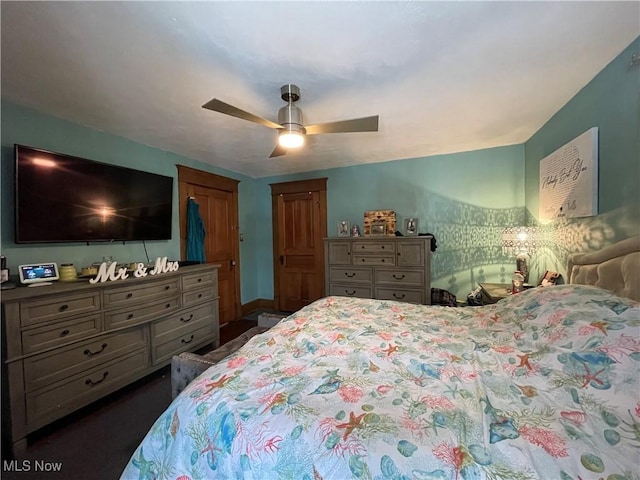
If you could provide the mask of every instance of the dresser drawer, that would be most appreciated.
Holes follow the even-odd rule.
[[[142,372],[149,367],[149,352],[146,347],[135,351],[129,351],[126,355],[69,378],[50,387],[35,391],[26,395],[27,422],[36,428],[77,409],[105,395],[110,392],[127,384],[133,379],[138,378]]]
[[[395,255],[353,255],[353,265],[380,266],[395,266]]]
[[[152,360],[154,365],[167,361],[174,355],[190,349],[197,345],[207,341],[213,343],[217,343],[217,326],[212,322],[206,322],[195,330],[187,331],[177,338],[173,338],[165,343],[159,343],[153,347],[152,354]]]
[[[391,241],[378,240],[374,241],[357,241],[353,243],[352,253],[355,254],[366,252],[367,253],[395,253],[395,242]]]
[[[20,303],[20,319],[22,327],[52,320],[58,320],[84,313],[98,312],[101,307],[100,296],[99,292],[51,297],[41,300]]]
[[[375,274],[375,281],[379,284],[392,284],[414,286],[420,286],[424,284],[424,271],[410,270],[394,270],[376,269]]]
[[[103,336],[35,356],[24,359],[25,387],[26,391],[32,391],[54,382],[59,381],[83,371],[93,368],[102,363],[112,360],[138,348],[143,348],[148,341],[146,333],[147,327],[141,326],[110,335]]]
[[[173,315],[165,319],[155,322],[151,326],[152,343],[156,344],[163,343],[169,339],[178,337],[201,327],[203,323],[217,324],[214,304],[209,304],[201,307],[185,310],[176,315]]]
[[[183,293],[182,298],[182,306],[187,307],[205,302],[209,302],[217,297],[217,289],[212,287],[199,290],[190,291]]]
[[[410,290],[404,289],[382,288],[378,287],[376,290],[376,298],[382,300],[392,300],[420,304],[424,304],[424,294],[423,290]]]
[[[371,283],[373,276],[371,268],[347,268],[333,267],[330,268],[329,277],[330,282],[353,283]]]
[[[134,306],[121,310],[105,312],[105,330],[110,330],[122,327],[131,326],[138,324],[147,320],[160,317],[170,313],[180,308],[179,302],[177,297],[173,296],[165,299],[158,300],[154,303]]]
[[[153,282],[142,285],[108,289],[104,290],[104,298],[105,308],[116,308],[125,306],[131,304],[136,304],[142,302],[146,304],[155,300],[165,299],[177,296],[180,290],[180,277],[161,281]]]
[[[182,278],[182,287],[183,291],[205,288],[213,289],[213,296],[217,296],[217,271],[207,271],[202,273],[184,275]]]
[[[329,290],[330,290],[329,295],[336,296],[341,296],[363,298],[373,298],[372,293],[372,288],[369,286],[351,285],[335,284],[331,284]]]
[[[21,334],[22,338],[23,352],[25,354],[36,352],[84,338],[91,335],[100,333],[102,330],[102,313],[94,313],[89,315],[84,316],[50,324],[43,325],[39,327],[27,330],[23,330]]]

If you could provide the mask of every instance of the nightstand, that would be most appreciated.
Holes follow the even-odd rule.
[[[482,298],[484,304],[492,304],[510,295],[511,295],[511,284],[495,283],[478,283],[481,288]]]

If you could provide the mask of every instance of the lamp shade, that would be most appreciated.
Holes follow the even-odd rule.
[[[508,227],[503,229],[502,236],[502,242],[503,254],[508,255],[515,255],[522,253],[532,254],[536,250],[537,244],[537,235],[535,227]]]

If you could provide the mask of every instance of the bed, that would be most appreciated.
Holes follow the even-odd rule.
[[[485,479],[638,480],[640,457],[640,308],[636,278],[640,273],[640,239],[632,239],[595,254],[572,256],[568,276],[575,284],[534,288],[484,307],[451,308],[342,297],[324,297],[290,316],[199,376],[163,413],[134,452],[123,473],[122,479],[347,479],[406,480]],[[627,296],[617,295],[600,287],[615,286]],[[607,263],[619,261],[617,270]]]

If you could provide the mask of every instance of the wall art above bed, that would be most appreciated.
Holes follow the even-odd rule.
[[[598,213],[598,127],[593,127],[555,151],[540,161],[539,202],[539,214],[540,220],[547,220],[593,216]]]

